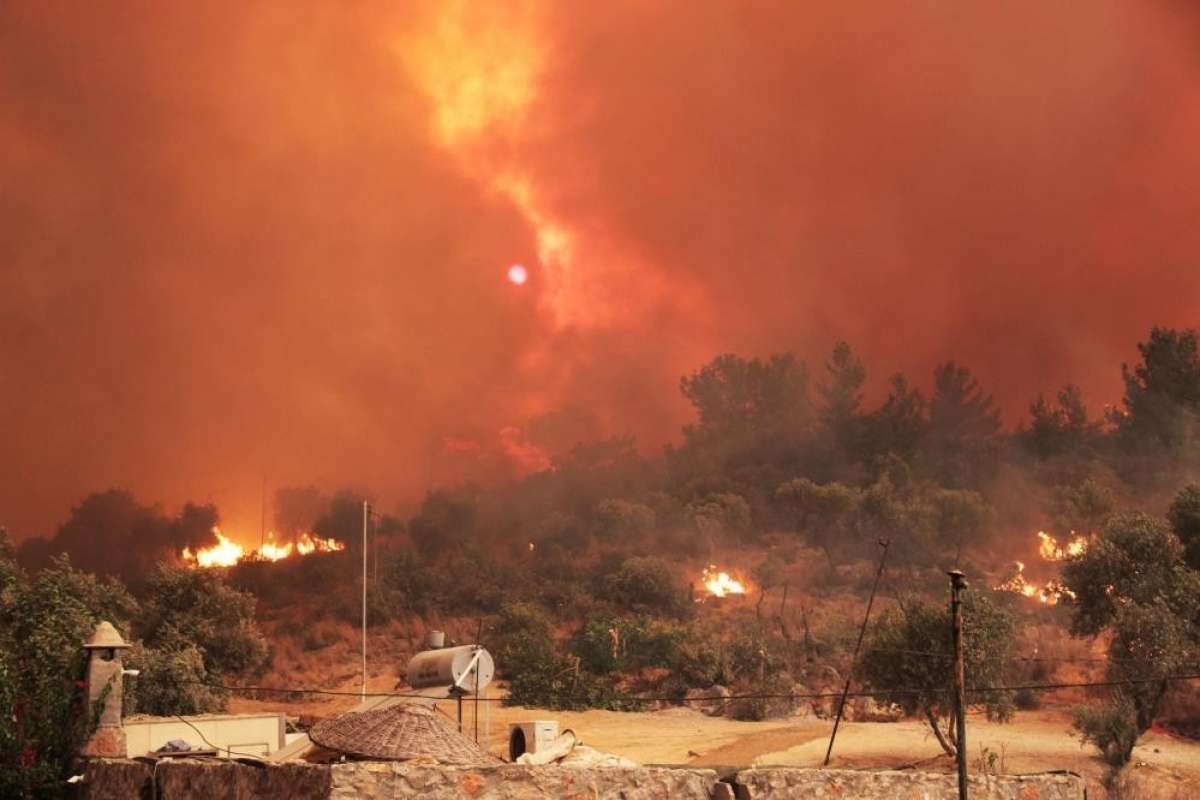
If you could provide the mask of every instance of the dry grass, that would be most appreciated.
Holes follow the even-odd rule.
[[[1101,790],[1107,800],[1191,800],[1200,794],[1200,781],[1184,779],[1180,776],[1158,769],[1144,765],[1131,765],[1109,779]]]

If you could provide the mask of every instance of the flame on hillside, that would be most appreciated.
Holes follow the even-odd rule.
[[[1014,562],[1015,572],[1011,577],[993,588],[998,591],[1018,593],[1026,597],[1034,598],[1045,605],[1056,605],[1062,598],[1075,599],[1075,594],[1056,577],[1051,579],[1040,585],[1027,579],[1024,573],[1025,565],[1021,560]],[[1071,531],[1066,541],[1060,544],[1056,538],[1040,530],[1037,534],[1039,542],[1038,552],[1042,560],[1048,562],[1059,562],[1080,556],[1086,552],[1089,541],[1089,537]]]
[[[302,556],[317,552],[332,552],[344,550],[345,545],[332,538],[321,538],[305,533],[293,540],[282,544],[271,541],[254,550],[249,551],[227,537],[215,526],[212,531],[218,540],[217,544],[207,548],[200,548],[194,551],[185,547],[180,554],[184,561],[194,566],[203,568],[232,566],[244,559],[253,559],[271,561],[277,561],[296,555]]]
[[[731,577],[726,571],[718,571],[715,565],[710,564],[702,573],[700,582],[711,596],[723,598],[729,595],[743,595],[747,592],[743,582]]]
[[[1060,561],[1079,556],[1086,552],[1088,544],[1088,537],[1071,531],[1065,544],[1060,545],[1056,539],[1040,530],[1037,534],[1040,541],[1039,552],[1043,559],[1049,561]]]
[[[1051,579],[1040,586],[1035,582],[1030,582],[1024,575],[1025,564],[1017,560],[1014,564],[1016,570],[1013,576],[993,588],[997,591],[1017,593],[1029,598],[1033,598],[1046,605],[1057,605],[1062,598],[1075,599],[1076,595],[1057,578]]]

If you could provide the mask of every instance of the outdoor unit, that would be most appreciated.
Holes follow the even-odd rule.
[[[549,720],[538,720],[515,723],[510,726],[509,749],[509,760],[514,763],[520,755],[527,753],[535,754],[542,750],[551,746],[559,737],[559,725],[557,721]]]

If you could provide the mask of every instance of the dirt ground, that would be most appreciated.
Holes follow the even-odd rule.
[[[583,742],[603,751],[618,754],[643,764],[707,766],[821,766],[833,723],[813,718],[747,722],[708,716],[686,707],[636,713],[603,711],[559,712],[503,706],[494,702],[479,704],[478,737],[494,754],[507,758],[507,734],[509,723],[539,719],[557,719],[561,728],[574,730]],[[970,716],[968,730],[971,769],[978,770],[987,753],[995,754],[995,771],[1014,773],[1071,770],[1089,778],[1089,797],[1107,797],[1100,784],[1108,770],[1090,746],[1083,746],[1071,732],[1068,707],[1062,706],[1017,713],[1013,721],[1005,724],[990,722],[980,715]],[[954,768],[922,721],[908,720],[892,723],[842,723],[831,765],[852,768],[913,768],[950,771]],[[1200,743],[1155,730],[1144,735],[1135,751],[1130,779],[1138,788],[1120,797],[1175,800],[1200,796]],[[356,698],[320,698],[293,705],[265,700],[234,700],[231,711],[278,709],[296,715],[324,717],[354,706]],[[464,703],[464,731],[473,737],[476,727],[473,703]],[[455,720],[455,705],[448,701],[437,704],[450,720]],[[391,685],[372,686],[371,691],[392,691]]]

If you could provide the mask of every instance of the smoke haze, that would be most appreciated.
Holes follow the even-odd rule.
[[[925,1],[899,5],[824,1],[805,4],[353,4],[5,4],[0,7],[0,441],[4,442],[0,519],[19,535],[49,531],[86,492],[118,485],[174,505],[188,499],[219,504],[232,529],[257,529],[261,484],[357,484],[391,500],[411,499],[485,450],[510,454],[514,471],[545,465],[528,421],[559,409],[581,408],[579,435],[633,431],[646,448],[674,437],[686,415],[677,378],[722,351],[754,355],[787,349],[816,362],[839,337],[859,349],[878,387],[896,369],[925,386],[934,363],[952,357],[970,366],[1015,422],[1033,395],[1075,381],[1095,408],[1119,398],[1119,368],[1152,324],[1196,326],[1200,296],[1200,49],[1200,12],[1187,2],[1102,0],[1088,4],[1028,0],[989,7]],[[524,286],[505,279],[516,262],[530,269]]]

